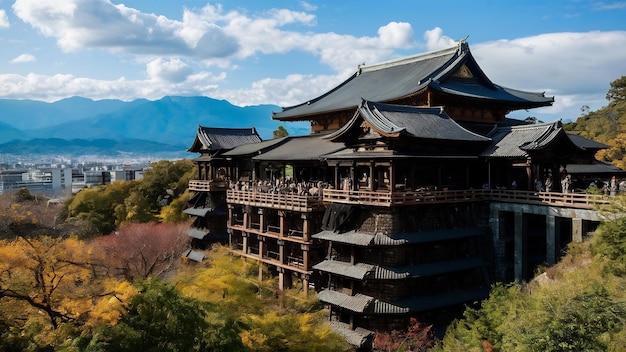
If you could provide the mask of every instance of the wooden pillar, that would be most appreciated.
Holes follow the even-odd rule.
[[[242,250],[244,254],[247,254],[248,252],[248,234],[245,232],[243,232],[242,235]]]
[[[309,270],[309,245],[306,245],[304,244],[300,246],[303,254],[303,269],[305,270]]]
[[[532,168],[529,162],[528,162],[526,167],[527,181],[526,190],[534,190],[534,181],[532,175]]]
[[[309,275],[303,275],[302,279],[303,285],[303,289],[307,297],[309,294]]]
[[[573,218],[572,221],[572,241],[575,242],[582,242],[583,240],[583,220],[580,218]]]
[[[248,229],[249,227],[249,213],[251,209],[249,206],[245,206],[244,209],[242,216],[243,216],[243,227],[244,229]]]
[[[308,219],[308,214],[304,213],[301,216],[301,217],[303,221],[303,228],[302,226],[303,232],[303,240],[308,242],[309,240],[310,242],[310,222]]]
[[[284,240],[278,240],[277,243],[279,247],[279,260],[281,264],[285,264],[285,253],[284,244],[285,244]]]
[[[265,248],[264,241],[265,243],[265,237],[263,236],[258,236],[259,247],[259,251],[258,256],[260,261],[263,260],[263,256]]]
[[[557,228],[556,223],[556,217],[552,215],[548,215],[546,218],[546,264],[550,266],[556,264],[556,232]]]
[[[264,210],[263,208],[259,208],[258,210],[259,218],[259,222],[260,232],[265,232],[266,224],[267,220],[265,214],[264,215]]]
[[[395,189],[395,182],[396,184],[395,175],[395,169],[392,161],[390,159],[389,166],[389,189],[392,193]]]
[[[516,281],[520,282],[524,280],[526,273],[527,251],[527,226],[524,215],[521,211],[515,211],[514,216],[514,277]]]
[[[284,236],[285,230],[285,212],[283,211],[278,211],[279,219],[279,238],[281,238]]]
[[[284,281],[285,272],[284,274],[285,269],[281,267],[279,267],[277,268],[278,274],[278,287],[281,292],[284,291],[285,287],[285,279]]]

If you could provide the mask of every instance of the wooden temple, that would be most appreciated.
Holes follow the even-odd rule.
[[[219,209],[218,203],[225,206],[225,223],[232,252],[265,264],[272,274],[278,275],[280,288],[314,289],[320,299],[329,305],[329,319],[336,330],[357,347],[371,346],[373,331],[405,329],[411,316],[434,322],[454,316],[463,304],[485,298],[493,281],[523,280],[534,264],[510,253],[509,248],[518,243],[506,236],[494,234],[489,203],[496,197],[508,197],[511,193],[496,193],[514,186],[529,202],[561,199],[543,189],[533,194],[537,180],[553,179],[552,192],[561,192],[567,165],[595,163],[594,153],[606,146],[566,134],[560,122],[533,125],[505,117],[511,111],[552,105],[554,99],[541,93],[506,88],[493,83],[482,71],[464,40],[450,48],[370,66],[361,66],[351,77],[323,95],[273,114],[272,118],[279,121],[311,121],[311,134],[261,141],[252,128],[247,131],[200,128],[190,152],[199,152],[199,180],[190,181],[190,189],[196,192],[192,209]],[[542,247],[541,262],[555,261],[561,242]]]

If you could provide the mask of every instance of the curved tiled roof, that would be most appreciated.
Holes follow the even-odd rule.
[[[560,121],[550,123],[515,126],[509,126],[499,127],[493,130],[488,136],[492,139],[492,144],[480,155],[484,157],[497,158],[518,158],[527,157],[529,151],[540,150],[546,148],[559,140],[565,140],[572,148],[584,151],[581,145],[575,144],[569,136],[565,132]]]
[[[490,139],[470,131],[460,125],[446,114],[442,107],[420,107],[380,103],[363,100],[353,118],[341,128],[325,138],[333,140],[337,139],[356,126],[360,125],[359,121],[365,121],[380,135],[390,137],[404,135],[414,138],[433,140],[438,140],[472,142],[488,142]]]
[[[551,105],[554,100],[539,93],[527,92],[501,87],[491,82],[476,63],[466,42],[462,41],[455,46],[438,51],[413,56],[370,66],[359,67],[355,73],[346,80],[325,94],[295,106],[285,107],[279,112],[273,114],[273,119],[285,121],[303,119],[318,114],[353,109],[357,107],[362,99],[379,102],[389,102],[415,94],[429,87],[446,93],[486,100],[496,100],[507,105],[512,109],[528,108]],[[474,78],[461,85],[454,79],[449,79],[463,64],[470,69]]]
[[[193,145],[187,150],[190,152],[216,151],[221,150],[229,150],[240,145],[260,142],[262,141],[255,128],[220,128],[199,126]]]

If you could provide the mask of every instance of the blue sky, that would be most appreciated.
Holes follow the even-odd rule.
[[[557,100],[552,107],[512,113],[510,117],[523,118],[533,115],[544,121],[575,120],[584,104],[595,110],[606,105],[605,95],[612,81],[626,74],[626,2],[574,0],[536,1],[393,1],[260,1],[250,0],[211,2],[196,0],[53,0],[0,0],[0,98],[27,99],[53,101],[72,96],[84,96],[95,100],[112,98],[128,100],[139,98],[158,99],[166,95],[202,95],[227,100],[238,105],[273,104],[287,106],[300,103],[323,93],[351,75],[360,63],[370,64],[447,47],[466,37],[480,66],[495,83],[511,88],[545,92]]]

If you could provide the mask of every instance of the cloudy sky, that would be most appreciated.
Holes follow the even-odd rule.
[[[447,47],[466,37],[472,52],[487,75],[497,84],[522,90],[543,91],[557,100],[553,107],[515,113],[509,116],[521,118],[535,116],[544,121],[575,120],[584,104],[594,110],[606,105],[605,95],[612,81],[626,74],[626,2],[574,0],[537,1],[457,0],[422,1],[406,0],[286,1],[226,0],[219,2],[195,0],[0,0],[0,98],[31,99],[52,102],[69,96],[84,96],[95,100],[111,98],[130,100],[138,98],[158,99],[166,95],[201,95],[227,100],[237,105],[274,104],[285,106],[297,104],[323,93],[351,75],[360,63],[370,64]]]

